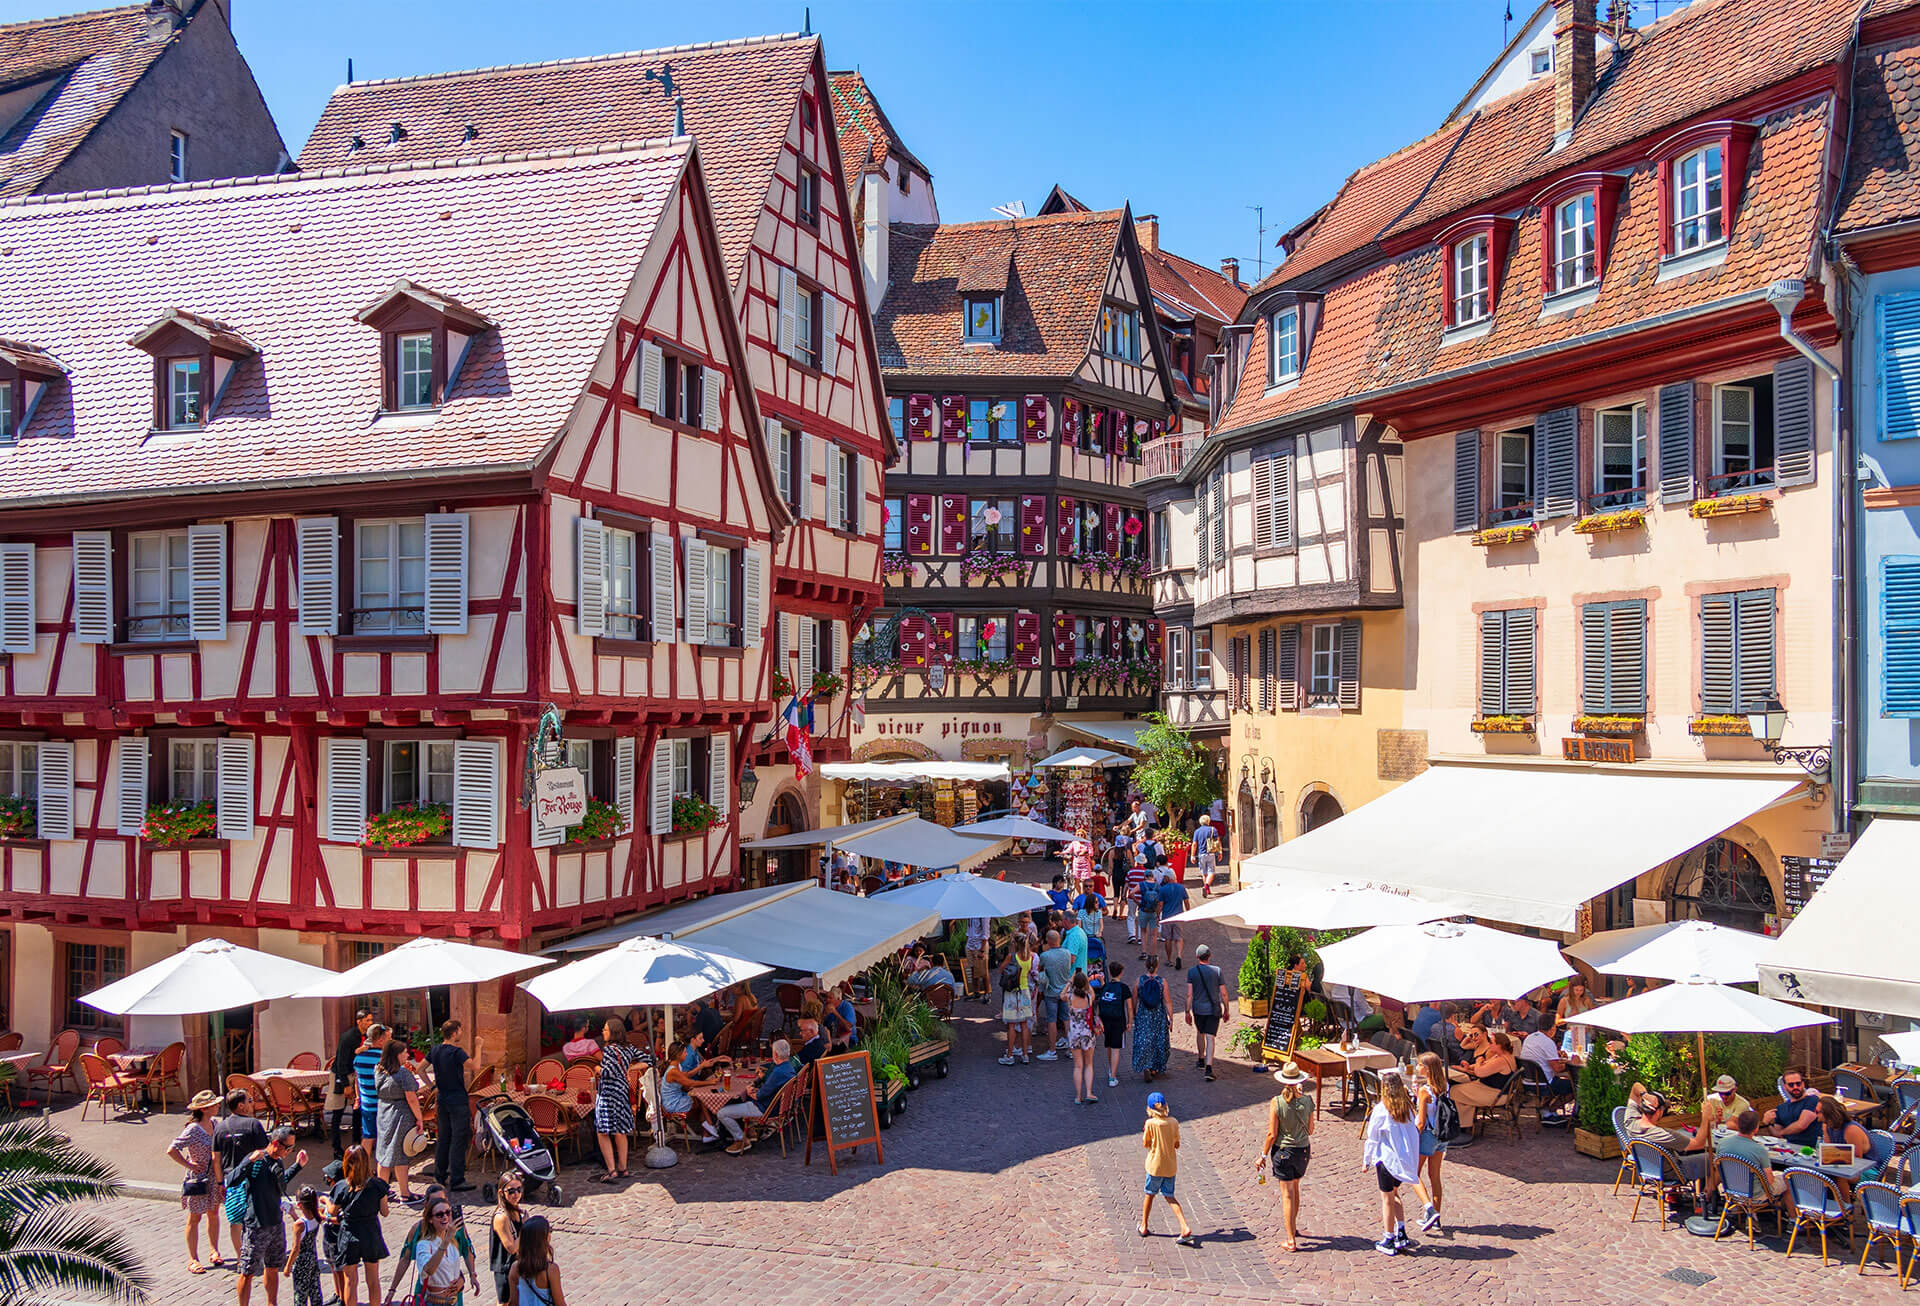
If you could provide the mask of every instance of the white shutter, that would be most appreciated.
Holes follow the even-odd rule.
[[[112,642],[113,632],[112,543],[108,532],[75,532],[73,538],[74,590],[73,609],[75,638],[80,643],[106,644]]]
[[[428,632],[434,634],[465,634],[467,629],[468,557],[468,515],[464,513],[435,513],[425,515],[426,585],[425,625]]]
[[[798,649],[799,653],[799,672],[796,687],[797,692],[804,695],[809,692],[817,667],[817,639],[818,621],[810,616],[802,616],[798,619],[799,631]]]
[[[781,353],[791,358],[794,354],[795,348],[797,321],[797,275],[792,268],[781,267],[778,273],[778,348]]]
[[[500,777],[501,741],[497,739],[461,739],[454,742],[453,799],[451,817],[452,841],[457,847],[497,849],[500,842]]]
[[[663,355],[660,347],[650,342],[641,344],[640,359],[639,404],[644,413],[657,414],[661,406],[663,375]]]
[[[24,543],[0,544],[0,652],[31,654],[35,647],[35,554],[33,545]]]
[[[708,637],[707,606],[708,602],[707,583],[708,555],[706,545],[697,538],[689,537],[684,541],[685,559],[684,630],[686,643],[704,646]]]
[[[368,743],[364,738],[332,737],[324,740],[324,767],[326,787],[321,834],[329,842],[358,844],[365,838],[367,810]]]
[[[788,671],[788,655],[793,642],[789,632],[789,617],[783,613],[777,615],[775,621],[775,630],[776,638],[774,667],[776,672],[785,675]],[[776,702],[776,714],[779,706]]]
[[[37,746],[38,792],[36,802],[37,836],[49,840],[72,840],[75,836],[74,788],[75,758],[74,744],[69,741],[41,741]]]
[[[607,580],[606,557],[606,533],[602,522],[582,516],[576,519],[576,587],[577,631],[582,636],[603,636],[606,632]]]
[[[764,558],[756,549],[750,546],[744,550],[742,561],[742,597],[743,647],[758,648],[762,643],[762,628],[764,624]]]
[[[656,835],[670,834],[672,829],[673,776],[672,741],[663,738],[655,743],[649,777],[650,795],[649,818],[649,830]]]
[[[826,446],[826,490],[822,518],[829,526],[840,528],[842,521],[842,502],[844,465],[839,445],[829,442]]]
[[[196,640],[220,641],[226,638],[227,610],[227,527],[224,523],[190,525],[188,529],[189,623],[191,637]]]
[[[836,298],[830,294],[821,292],[821,312],[822,338],[819,349],[820,359],[820,370],[830,378],[836,375],[838,349],[838,327],[840,306]]]
[[[789,458],[787,443],[784,438],[784,428],[778,419],[769,417],[762,420],[770,465],[774,473],[777,489],[783,501],[790,503],[792,499],[792,482],[793,470]]]
[[[558,826],[551,828],[546,827],[540,818],[538,801],[529,805],[530,844],[534,847],[545,847],[556,846],[562,842],[566,832],[565,827]]]
[[[703,391],[702,396],[701,427],[706,431],[715,432],[720,431],[721,417],[722,377],[715,368],[702,368]]]
[[[709,759],[708,800],[723,818],[730,810],[730,789],[731,773],[729,761],[730,734],[716,733],[709,737]]]
[[[664,525],[655,524],[650,535],[650,598],[651,620],[650,639],[671,644],[676,638],[675,572],[673,538]]]
[[[298,592],[298,631],[307,635],[332,635],[338,633],[339,603],[338,576],[338,519],[332,517],[295,519]]]
[[[251,840],[255,835],[255,739],[251,736],[222,737],[217,742],[216,832],[219,838],[231,840]]]
[[[142,831],[148,800],[149,766],[152,744],[148,738],[141,736],[125,736],[116,741],[114,764],[116,832],[122,836],[138,837]]]
[[[812,477],[814,438],[805,432],[800,435],[799,445],[800,453],[798,466],[793,470],[796,481],[793,501],[796,519],[805,520],[811,516]]]
[[[614,798],[613,804],[620,817],[622,834],[632,832],[635,813],[635,739],[630,736],[615,739],[613,743]]]

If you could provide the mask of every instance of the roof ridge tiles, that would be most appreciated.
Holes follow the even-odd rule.
[[[28,29],[95,21],[114,16],[126,16],[137,12],[144,13],[146,4],[139,2],[65,14],[26,19],[13,22],[0,23],[0,31],[16,32]]]
[[[783,33],[730,39],[538,61],[497,65],[396,77],[358,80],[340,85],[335,92],[483,76],[504,73],[601,64],[681,54],[737,49],[796,41],[819,41],[819,36],[803,33]]]
[[[894,223],[895,227],[937,228],[944,233],[968,228],[1002,228],[1013,230],[1036,225],[1073,225],[1082,223],[1092,225],[1117,220],[1124,211],[1124,205],[1107,209],[1076,211],[1045,215],[1031,215],[1017,219],[1007,218],[978,219],[967,222],[915,223]]]

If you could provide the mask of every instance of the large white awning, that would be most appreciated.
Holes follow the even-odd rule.
[[[1867,826],[1838,866],[1784,930],[1759,976],[1761,993],[1785,999],[1920,1018],[1920,953],[1903,911],[1916,865],[1920,865],[1920,821],[1880,817]]]
[[[1572,932],[1580,905],[1641,873],[1670,860],[1796,791],[1804,781],[1765,774],[1752,777],[1578,770],[1553,767],[1438,764],[1395,790],[1305,835],[1248,858],[1242,864],[1243,882],[1321,886],[1342,882],[1371,884],[1454,904],[1486,920]]]
[[[931,869],[968,869],[992,858],[1006,842],[1004,838],[963,834],[914,816],[853,837],[836,837],[833,842],[835,847],[858,856]]]
[[[1140,735],[1148,728],[1149,723],[1142,721],[1090,721],[1061,719],[1055,722],[1063,731],[1098,743],[1114,745],[1132,751],[1138,751]]]
[[[868,781],[902,783],[925,780],[986,781],[1010,779],[1010,767],[1004,762],[952,761],[915,761],[909,762],[824,763],[818,768],[823,778],[847,781]]]
[[[877,829],[896,824],[909,818],[904,814],[846,825],[825,827],[742,842],[741,847],[744,851],[778,851],[826,846]]]

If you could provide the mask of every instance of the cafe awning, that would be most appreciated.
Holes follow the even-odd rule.
[[[909,817],[855,837],[834,839],[835,847],[862,857],[933,869],[967,869],[991,859],[1006,842],[1000,837],[961,834],[941,825],[916,817]]]
[[[1097,743],[1112,745],[1132,751],[1139,751],[1139,738],[1149,726],[1145,721],[1104,721],[1060,720],[1055,723],[1067,734],[1079,736]]]
[[[1131,767],[1135,765],[1134,759],[1107,749],[1087,746],[1065,748],[1033,764],[1035,769],[1074,768],[1104,768]]]
[[[824,778],[846,781],[865,781],[904,783],[925,780],[980,781],[1009,780],[1011,773],[1006,762],[948,761],[915,761],[907,762],[824,763],[818,768]]]
[[[1920,955],[1903,909],[1908,899],[1913,872],[1920,859],[1920,821],[1882,817],[1872,820],[1828,878],[1783,931],[1766,964],[1759,970],[1760,992],[1775,998],[1920,1018]]]
[[[781,851],[826,846],[842,840],[905,820],[907,815],[904,814],[846,825],[825,827],[743,842],[740,847],[745,851]]]
[[[1323,886],[1344,881],[1378,886],[1454,904],[1481,919],[1566,932],[1575,930],[1579,906],[1790,796],[1805,782],[1791,777],[1589,770],[1537,765],[1436,764],[1418,777],[1318,829],[1244,860],[1242,882]]]

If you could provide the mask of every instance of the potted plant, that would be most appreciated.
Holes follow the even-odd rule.
[[[1249,944],[1239,972],[1238,983],[1238,1002],[1242,1017],[1251,1020],[1264,1020],[1268,1017],[1270,996],[1274,977],[1266,929],[1257,929]]]
[[[716,808],[704,798],[694,794],[685,794],[674,797],[672,805],[673,834],[693,834],[706,832],[718,819],[719,814]]]
[[[1245,1057],[1250,1061],[1257,1064],[1263,1060],[1262,1027],[1255,1024],[1245,1024],[1236,1028],[1228,1040],[1229,1050]]]
[[[449,806],[442,804],[423,804],[403,803],[368,818],[366,832],[361,842],[363,847],[385,849],[413,846],[431,840],[437,840],[449,833],[451,821]]]
[[[0,798],[0,839],[20,839],[33,837],[37,829],[35,805],[32,800],[7,796]]]
[[[816,671],[811,684],[811,691],[814,697],[820,699],[828,699],[839,693],[843,686],[842,678],[836,673],[829,671]]]
[[[213,802],[156,804],[148,807],[140,838],[158,847],[178,846],[199,838],[210,837],[217,828],[217,819]]]
[[[1612,1124],[1612,1110],[1627,1103],[1629,1086],[1622,1074],[1614,1069],[1602,1045],[1595,1046],[1580,1074],[1577,1093],[1578,1105],[1574,1135],[1575,1148],[1582,1154],[1604,1160],[1619,1157],[1620,1149]]]
[[[612,839],[619,834],[624,824],[617,809],[612,804],[590,796],[587,801],[587,809],[580,823],[567,831],[565,842],[579,844]]]

